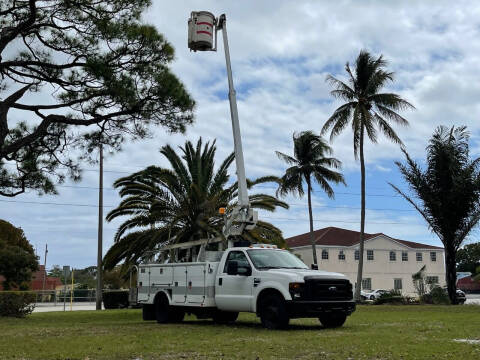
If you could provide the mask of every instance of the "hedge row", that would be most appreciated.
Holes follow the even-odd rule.
[[[0,316],[24,317],[32,312],[35,306],[36,298],[36,293],[32,292],[24,291],[0,291]]]

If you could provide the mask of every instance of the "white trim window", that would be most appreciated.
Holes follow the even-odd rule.
[[[392,261],[396,261],[396,252],[394,251],[390,251],[389,256],[389,260]]]
[[[416,261],[420,262],[423,261],[423,254],[421,252],[417,252],[416,255]]]
[[[371,278],[363,278],[362,281],[362,289],[366,290],[370,290],[372,289]]]
[[[437,276],[427,276],[426,279],[426,283],[430,285],[439,284],[439,277]]]
[[[430,252],[430,259],[432,262],[436,262],[437,260],[437,255],[436,257],[437,253],[435,252]]]
[[[367,250],[367,260],[373,261],[374,259],[374,251],[372,250]]]
[[[345,261],[345,254],[343,250],[340,250],[338,255],[338,259],[342,261]]]
[[[402,280],[401,278],[398,278],[394,279],[394,290],[402,290]]]
[[[360,253],[358,249],[356,249],[354,253],[354,259],[358,261],[360,257]]]
[[[402,251],[402,261],[408,261],[408,252],[404,251],[403,253]]]
[[[323,248],[321,255],[322,260],[328,260],[329,258],[328,250],[324,249]]]

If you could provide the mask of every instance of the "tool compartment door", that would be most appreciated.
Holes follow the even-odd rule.
[[[164,288],[172,285],[173,279],[173,268],[170,266],[166,266],[160,267],[154,266],[156,267],[151,267],[150,272],[150,286],[154,288],[159,287]]]
[[[205,298],[205,283],[206,271],[205,273],[206,265],[204,264],[197,265],[191,265],[187,267],[187,286],[186,290],[187,298],[187,303],[193,303],[200,304],[204,302]]]
[[[186,303],[186,290],[187,270],[187,266],[173,266],[173,282],[172,293],[173,303]]]

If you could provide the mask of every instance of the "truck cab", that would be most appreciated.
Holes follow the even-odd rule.
[[[342,274],[310,269],[298,258],[287,250],[278,249],[274,246],[261,244],[247,247],[232,247],[217,255],[220,261],[166,264],[141,264],[138,278],[139,292],[138,302],[144,307],[144,318],[166,322],[169,317],[165,312],[172,312],[171,319],[183,318],[185,312],[194,314],[201,318],[210,317],[219,322],[228,322],[235,321],[239,312],[253,312],[259,316],[264,327],[274,329],[287,327],[290,318],[317,317],[325,327],[337,327],[343,325],[346,319],[355,309],[355,303],[353,299],[352,285],[346,277]],[[148,287],[143,286],[148,282]]]

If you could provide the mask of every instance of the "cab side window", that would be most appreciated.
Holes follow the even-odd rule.
[[[231,261],[237,261],[239,269],[240,268],[250,268],[250,266],[245,254],[243,252],[239,251],[233,251],[231,252],[230,252],[226,261],[225,264],[223,271],[225,273],[227,273],[228,263]]]

